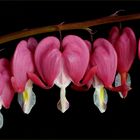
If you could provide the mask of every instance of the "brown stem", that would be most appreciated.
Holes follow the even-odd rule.
[[[136,14],[135,14],[120,16],[109,16],[93,20],[86,21],[82,22],[71,23],[65,24],[60,24],[59,26],[59,30],[70,30],[79,29],[83,29],[94,26],[106,24],[111,23],[127,21],[131,20],[135,20],[140,19],[140,13]],[[16,32],[1,36],[0,39],[0,44],[8,42],[14,40],[19,39],[25,37],[31,36],[44,33],[58,31],[58,25],[51,25],[53,26],[38,27],[40,28],[29,29]]]

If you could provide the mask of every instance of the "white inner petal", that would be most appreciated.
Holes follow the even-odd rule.
[[[24,113],[29,114],[34,105],[35,105],[36,101],[36,96],[34,92],[32,91],[33,85],[32,81],[30,80],[28,80],[26,84],[25,89],[23,93],[18,94],[18,101]]]
[[[98,79],[96,75],[95,75],[93,80],[94,82],[93,83],[93,87],[96,88],[103,86],[104,86],[100,80]]]
[[[0,109],[1,111],[3,104],[3,102],[0,96]]]
[[[62,67],[61,71],[58,76],[55,80],[54,82],[59,88],[63,87],[67,87],[71,82],[71,80],[69,76],[64,72],[63,68]]]
[[[121,86],[121,77],[119,73],[118,73],[115,78],[115,87]],[[130,74],[127,74],[127,78],[126,82],[127,86],[129,86],[130,88],[131,84],[131,79]],[[121,92],[119,92],[120,97],[123,98],[124,98]]]
[[[0,111],[0,130],[3,126],[3,123],[4,121],[2,113]]]
[[[94,103],[100,111],[102,113],[104,113],[106,110],[107,106],[108,96],[106,90],[105,91],[104,87],[100,86],[102,87],[99,87],[95,88],[95,93],[94,91],[93,97]]]
[[[57,108],[63,113],[67,110],[68,110],[69,106],[69,103],[66,98],[66,88],[64,87],[62,87],[60,93],[60,99],[57,104]]]
[[[66,87],[70,84],[71,80],[68,75],[64,72],[63,68],[62,68],[60,73],[56,79],[54,83],[60,88],[60,99],[57,104],[57,108],[63,113],[67,110],[68,110],[69,106],[69,103],[67,99],[66,98]]]
[[[93,96],[93,99],[94,103],[102,114],[103,113],[105,112],[107,107],[108,97],[106,90],[104,89],[104,85],[102,83],[97,77],[96,75],[94,78],[93,86],[95,89]]]

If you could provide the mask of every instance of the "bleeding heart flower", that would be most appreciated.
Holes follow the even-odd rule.
[[[101,113],[105,112],[105,111],[107,107],[107,102],[108,98],[106,90],[105,91],[104,87],[111,89],[113,88],[112,85],[113,82],[115,77],[117,66],[117,55],[115,51],[115,50],[110,42],[103,38],[99,38],[94,41],[92,50],[91,55],[89,66],[90,67],[83,80],[83,83],[88,84],[90,85],[88,86],[89,88],[92,83],[95,90],[95,91],[93,95],[94,103],[97,106]]]
[[[24,113],[28,114],[31,110],[33,106],[34,106],[36,101],[36,97],[33,91],[32,90],[33,86],[31,85],[33,84],[31,80],[28,78],[27,73],[30,72],[34,72],[35,70],[34,62],[33,57],[35,49],[37,45],[37,41],[33,38],[29,38],[28,41],[22,40],[24,41],[20,41],[16,48],[15,52],[14,53],[14,57],[13,55],[11,66],[12,64],[12,71],[13,77],[12,75],[11,81],[15,91],[19,93],[18,96],[18,101],[24,112]]]
[[[117,27],[113,27],[110,32],[109,36],[109,40],[113,45],[117,53],[118,58],[118,62],[117,69],[118,73],[116,77],[115,84],[115,86],[118,86],[123,85],[129,87],[127,88],[123,92],[119,92],[121,97],[124,98],[127,96],[128,92],[131,88],[130,89],[131,83],[131,79],[129,74],[128,73],[129,69],[130,69],[135,57],[136,53],[136,38],[134,33],[132,29],[128,27],[125,27],[122,31]]]
[[[71,80],[74,84],[79,85],[80,81],[83,77],[86,71],[89,61],[89,51],[87,46],[85,42],[80,37],[73,35],[68,35],[61,42],[55,37],[47,37],[44,39],[39,43],[35,52],[35,62],[37,70],[41,79],[40,81],[39,77],[34,73],[28,73],[29,77],[33,80],[32,81],[41,87],[46,88],[51,88],[55,83],[60,89],[61,87],[60,95],[60,99],[58,102],[57,107],[61,112],[65,112],[69,107],[69,103],[66,98],[66,87],[70,84]],[[46,84],[48,85],[46,87],[45,83]]]
[[[11,83],[11,77],[10,68],[10,64],[8,60],[4,58],[1,58],[0,61],[0,108],[1,110],[2,106],[7,109],[9,108],[12,100],[14,96],[14,90]],[[0,129],[3,125],[3,116],[0,112]]]

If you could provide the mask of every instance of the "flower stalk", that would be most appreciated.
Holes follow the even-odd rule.
[[[119,16],[120,15],[111,16],[107,16],[105,17],[92,20],[85,21],[81,22],[70,23],[64,24],[54,25],[41,27],[29,29],[24,30],[20,31],[19,31],[12,33],[6,35],[0,36],[0,44],[1,44],[14,40],[35,35],[40,34],[46,33],[49,32],[53,32],[61,30],[61,31],[68,30],[83,29],[88,28],[94,26],[106,24],[120,22],[133,20],[137,20],[140,19],[140,13],[136,13],[138,14],[134,14]],[[59,25],[59,29],[58,27]]]

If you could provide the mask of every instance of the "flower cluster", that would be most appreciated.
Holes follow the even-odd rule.
[[[19,42],[14,53],[10,62],[5,58],[0,58],[0,107],[10,108],[9,107],[16,92],[18,95],[18,101],[24,113],[29,114],[36,101],[36,96],[32,89],[34,84],[42,88],[47,90],[51,88],[55,85],[60,88],[60,99],[57,104],[57,108],[64,113],[69,107],[69,103],[66,97],[66,88],[72,83],[72,88],[75,90],[87,90],[93,86],[95,89],[93,96],[94,103],[102,113],[106,111],[107,105],[108,97],[106,89],[111,91],[118,92],[122,98],[125,98],[131,88],[131,79],[129,73],[128,73],[134,60],[136,53],[136,46],[137,44],[135,35],[132,29],[128,27],[121,29],[117,27],[113,27],[109,34],[109,38],[99,38],[92,42],[85,40],[75,35],[68,35],[64,37],[61,41],[57,38],[53,36],[46,37],[39,42],[35,39],[31,37],[27,40],[23,40]],[[2,128],[3,122],[3,117],[0,113],[0,125]],[[139,57],[140,59],[140,47],[138,52]],[[138,45],[140,46],[140,40]],[[115,83],[113,87],[113,82]]]

